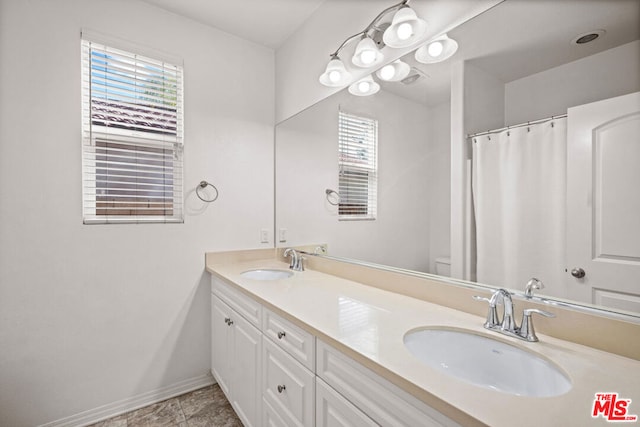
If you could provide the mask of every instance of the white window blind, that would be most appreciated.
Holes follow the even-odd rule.
[[[156,222],[183,222],[183,189],[182,174],[183,152],[183,67],[82,39],[82,48],[83,216],[85,223]]]
[[[339,147],[339,192],[340,196],[339,209],[339,219],[343,220],[356,219],[375,219],[377,206],[377,120],[360,117],[339,111],[339,127],[338,131]]]

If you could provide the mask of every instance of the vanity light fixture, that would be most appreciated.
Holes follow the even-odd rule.
[[[324,73],[319,78],[320,83],[329,87],[338,87],[350,83],[352,76],[346,69],[341,59],[335,53],[327,66]]]
[[[372,95],[376,93],[380,90],[380,85],[374,81],[371,75],[365,77],[354,83],[349,86],[348,90],[352,95],[361,96],[367,96]]]
[[[398,10],[394,16],[391,24],[385,31],[383,35],[383,40],[386,45],[396,48],[402,48],[411,46],[420,42],[424,38],[427,29],[427,25],[425,21],[417,17],[416,12],[407,6]]]
[[[355,39],[360,38],[352,58],[353,65],[363,68],[371,68],[378,65],[385,59],[380,49],[386,45],[396,48],[408,47],[418,43],[425,37],[427,25],[425,21],[417,17],[416,13],[407,5],[410,0],[404,0],[385,9],[363,30],[347,38],[330,57],[331,59],[324,72],[319,79],[320,83],[326,86],[334,87],[343,86],[350,83],[352,77],[338,56],[341,50],[350,42]],[[385,17],[395,12],[391,22],[382,22]]]
[[[400,81],[409,75],[411,68],[408,64],[400,60],[397,60],[393,62],[384,66],[377,71],[376,74],[381,80],[386,81],[394,82],[395,81]]]
[[[416,50],[415,55],[415,59],[419,62],[426,64],[430,64],[444,61],[454,55],[458,48],[458,43],[445,34],[428,43]]]
[[[368,68],[377,65],[383,61],[384,55],[381,53],[373,39],[365,35],[357,45],[352,60],[353,64],[359,67]]]

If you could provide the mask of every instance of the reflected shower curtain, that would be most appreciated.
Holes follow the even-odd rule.
[[[523,290],[528,280],[533,277],[542,280],[546,288],[544,294],[564,297],[565,222],[567,119],[562,118],[473,138],[472,187],[475,213],[477,248],[477,282]]]

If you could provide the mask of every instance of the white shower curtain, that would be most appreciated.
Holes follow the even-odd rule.
[[[476,224],[477,256],[477,282],[523,290],[527,282],[532,276],[542,280],[546,288],[544,293],[549,295],[564,296],[566,162],[567,118],[562,118],[473,138],[472,186]]]

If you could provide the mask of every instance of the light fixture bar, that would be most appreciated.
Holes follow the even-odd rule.
[[[409,3],[410,0],[404,0],[399,3],[391,6],[385,9],[377,15],[371,23],[363,30],[351,36],[344,40],[342,44],[338,47],[334,53],[330,54],[331,59],[335,59],[339,53],[349,42],[358,37],[367,36],[371,30],[381,30],[376,25],[384,16],[390,12],[399,10],[400,9]]]

